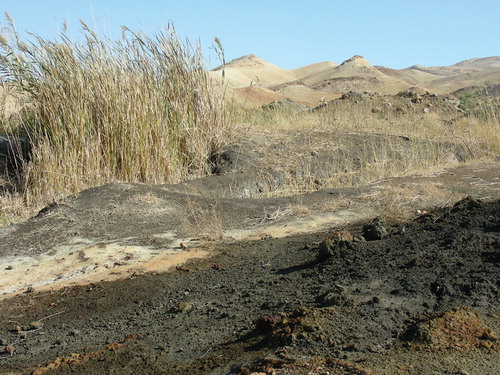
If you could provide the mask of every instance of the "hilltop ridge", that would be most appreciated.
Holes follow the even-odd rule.
[[[393,95],[413,87],[442,94],[449,94],[473,86],[483,85],[487,87],[500,84],[500,56],[467,59],[450,66],[433,66],[427,67],[416,64],[404,69],[394,69],[383,66],[374,66],[361,55],[357,54],[343,61],[340,65],[330,61],[315,63],[294,69],[285,69],[265,60],[254,54],[246,54],[210,71],[211,76],[220,82],[224,70],[224,83],[231,98],[250,107],[259,106],[286,99],[308,106],[316,106],[320,100],[331,100],[349,91],[360,92],[378,92],[384,95]]]

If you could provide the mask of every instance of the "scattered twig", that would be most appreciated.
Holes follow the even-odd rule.
[[[198,358],[200,359],[204,358],[208,353],[212,351],[213,347],[211,347],[200,357]]]
[[[42,318],[37,321],[41,321],[40,322],[47,319],[61,314],[65,312],[65,310],[62,310],[62,311],[55,313],[52,314]]]
[[[266,222],[276,221],[280,220],[291,213],[293,211],[289,208],[283,211],[282,212],[281,207],[278,207],[278,208],[273,214],[265,213],[264,217],[261,219],[260,224],[262,224]]]
[[[36,328],[25,330],[20,329],[21,326],[22,325],[15,321],[9,321],[18,325],[18,335],[12,343],[8,344],[4,347],[4,351],[9,354],[8,356],[0,357],[0,359],[4,359],[12,357],[15,350],[15,346],[14,345],[22,340],[26,340],[28,333],[32,333],[41,330],[44,326],[42,321],[61,314],[65,312],[65,310],[55,313],[51,314],[40,319],[36,321],[41,325]]]
[[[452,197],[448,198],[448,200],[443,204],[442,204],[440,208],[443,208],[450,202],[451,198]]]
[[[271,264],[269,261],[265,263],[264,260],[263,262],[262,260],[260,264],[263,269],[264,269],[270,266]]]
[[[491,196],[485,196],[487,197],[476,198],[476,200],[484,200],[491,199]]]
[[[475,153],[473,149],[476,143],[474,137],[473,139],[471,128],[474,124],[473,122],[469,122],[467,126],[467,130],[464,130],[464,133],[467,133],[468,137],[468,140],[464,139],[464,137],[457,135],[452,126],[453,122],[444,120],[442,121],[448,126],[453,137],[461,141],[463,144],[465,148],[471,157],[475,158],[476,157]]]

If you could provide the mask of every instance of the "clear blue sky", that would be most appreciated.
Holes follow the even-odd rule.
[[[215,54],[209,49],[215,36],[221,39],[228,60],[252,53],[283,68],[294,68],[322,61],[342,62],[356,54],[362,55],[374,65],[402,68],[415,64],[426,65],[450,65],[465,59],[500,55],[500,0],[210,0],[179,0],[1,0],[0,10],[10,12],[20,32],[29,31],[53,40],[65,19],[75,39],[80,31],[79,19],[97,27],[98,31],[119,39],[121,25],[153,35],[171,20],[180,35],[201,43],[206,56],[216,66]]]

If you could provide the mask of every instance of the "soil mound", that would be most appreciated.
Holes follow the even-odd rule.
[[[481,322],[479,314],[475,310],[470,307],[464,307],[460,308],[454,308],[443,313],[432,314],[422,317],[417,318],[415,322],[411,324],[404,336],[411,342],[433,350],[440,349],[449,349],[466,350],[476,348],[488,349],[496,352],[500,351],[500,345],[498,342],[498,337],[492,330]]]

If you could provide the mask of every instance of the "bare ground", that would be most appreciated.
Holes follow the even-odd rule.
[[[213,176],[176,185],[110,184],[89,189],[50,205],[25,222],[0,228],[0,374],[398,374],[497,374],[500,367],[499,340],[500,164],[496,161],[464,163],[463,150],[449,146],[449,165],[408,175],[398,161],[415,140],[396,136],[390,138],[392,152],[385,156],[400,172],[400,176],[362,183],[355,174],[366,162],[375,168],[380,158],[374,151],[388,137],[343,132],[340,144],[336,132],[290,132],[245,137],[219,155]],[[269,198],[270,194],[305,176],[311,176],[311,193]],[[326,179],[341,178],[358,187],[329,188]],[[417,148],[432,152],[432,142]]]
[[[102,282],[41,293],[23,293],[0,303],[2,342],[8,349],[2,357],[2,373],[157,374],[249,374],[255,371],[280,374],[497,374],[500,365],[498,288],[499,284],[500,200],[480,201],[468,198],[449,208],[433,211],[403,224],[377,226],[383,238],[370,240],[373,227],[354,225],[343,226],[355,237],[352,241],[334,230],[306,235],[237,242],[217,246],[208,258],[191,261],[172,272],[139,275],[112,282]]]

